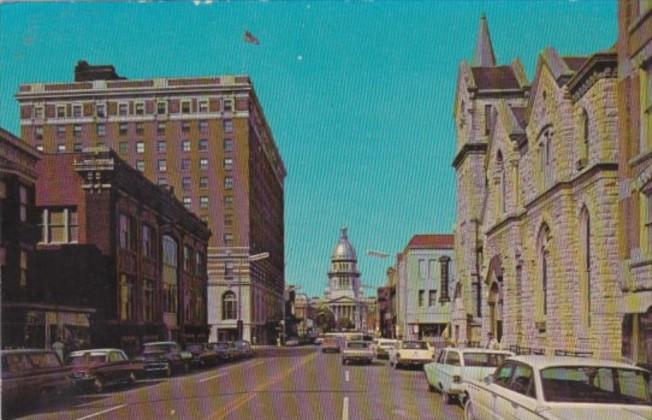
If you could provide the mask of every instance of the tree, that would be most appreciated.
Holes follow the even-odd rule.
[[[337,322],[337,329],[341,331],[342,330],[349,330],[354,328],[355,326],[353,322],[348,318],[340,318]]]
[[[331,311],[324,305],[319,308],[316,313],[314,322],[316,327],[325,333],[331,331],[335,326],[335,318],[333,312]]]

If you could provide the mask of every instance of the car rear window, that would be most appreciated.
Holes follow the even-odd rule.
[[[30,354],[29,358],[35,368],[48,368],[59,367],[61,366],[61,362],[56,354],[57,353],[51,353],[40,353]]]
[[[427,344],[425,342],[415,341],[405,341],[407,342],[403,342],[402,348],[405,349],[410,349],[427,350],[428,348]]]
[[[349,342],[347,345],[348,348],[357,349],[366,349],[369,347],[369,343],[367,342]]]
[[[28,358],[26,354],[9,354],[5,356],[6,364],[10,372],[15,373],[32,369],[32,364]]]
[[[70,357],[68,363],[74,366],[82,365],[90,363],[98,363],[106,361],[106,355],[102,354],[94,354],[96,355],[86,353],[86,354]]]
[[[496,367],[501,364],[505,359],[508,356],[504,354],[488,353],[483,353],[476,352],[472,353],[464,353],[463,357],[465,366],[486,367]]]

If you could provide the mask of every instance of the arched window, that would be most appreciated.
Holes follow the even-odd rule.
[[[542,130],[538,143],[540,151],[540,162],[541,184],[542,189],[547,189],[552,185],[554,176],[553,169],[553,135],[552,126],[548,126]]]
[[[539,269],[540,273],[539,292],[540,299],[538,299],[538,312],[542,321],[544,320],[547,314],[548,304],[548,291],[550,279],[550,258],[549,251],[550,231],[547,225],[545,224],[540,228],[537,243],[537,253],[540,264]]]
[[[588,113],[584,108],[582,111],[582,136],[581,153],[580,158],[584,160],[584,164],[588,163],[589,147],[589,118]]]
[[[178,264],[178,246],[176,240],[172,237],[168,235],[164,235],[162,239],[163,251],[163,300],[164,312],[173,313],[177,312],[177,306]]]
[[[504,214],[506,210],[506,180],[505,167],[501,151],[498,151],[496,158],[496,169],[498,172],[498,181],[497,196],[498,202],[497,209],[499,214]]]
[[[237,303],[236,297],[235,293],[231,292],[232,291],[228,291],[223,294],[222,299],[222,320],[231,320],[236,319]]]
[[[591,243],[590,238],[591,232],[589,212],[587,208],[583,207],[580,214],[580,248],[580,285],[581,317],[582,322],[585,327],[590,327],[591,323]]]

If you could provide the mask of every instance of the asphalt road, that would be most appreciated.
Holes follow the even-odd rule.
[[[170,378],[143,379],[131,388],[113,388],[104,393],[77,395],[62,400],[30,405],[19,412],[19,418],[60,420],[67,419],[201,419],[304,420],[323,419],[327,420],[390,419],[462,419],[462,409],[457,405],[444,405],[439,394],[429,392],[424,373],[420,370],[396,370],[389,367],[386,361],[378,361],[371,365],[342,365],[339,354],[322,354],[317,347],[299,347],[295,348],[260,348],[256,358],[210,369],[200,370]]]

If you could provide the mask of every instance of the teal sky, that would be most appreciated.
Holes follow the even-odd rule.
[[[452,110],[458,63],[472,55],[480,14],[486,12],[497,60],[505,64],[519,56],[531,79],[540,50],[551,45],[564,55],[583,55],[613,46],[617,36],[616,1],[382,2],[216,2],[195,6],[191,1],[162,3],[25,3],[0,5],[0,126],[18,133],[18,107],[13,97],[20,83],[72,81],[75,62],[81,58],[97,64],[114,64],[120,74],[129,78],[168,77],[249,73],[251,77],[288,171],[285,187],[286,217],[286,284],[300,284],[309,295],[321,295],[326,284],[329,258],[343,224],[349,226],[349,237],[357,250],[363,283],[376,286],[385,282],[385,270],[415,233],[451,233],[455,214],[455,188],[452,162],[455,144]],[[259,46],[244,44],[241,37],[247,28],[261,41]],[[388,252],[393,256],[384,260],[365,256],[367,248]]]

